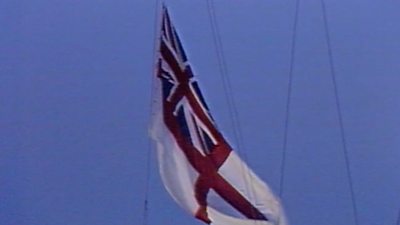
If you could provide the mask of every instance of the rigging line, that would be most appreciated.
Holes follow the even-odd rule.
[[[158,52],[156,49],[158,45],[160,36],[158,31],[160,20],[160,15],[159,11],[160,5],[160,0],[155,0],[154,24],[153,31],[154,35],[153,46],[153,53],[152,58],[153,62],[151,65],[152,77],[151,82],[150,107],[149,105],[150,117],[150,124],[154,114],[154,103],[155,83],[155,70],[158,56]],[[151,173],[151,158],[154,147],[152,140],[149,137],[148,142],[148,147],[146,157],[145,179],[144,190],[143,214],[142,217],[142,225],[148,225],[149,205],[149,192]]]
[[[230,116],[230,121],[234,134],[235,140],[237,147],[239,153],[242,148],[242,144],[243,140],[241,132],[241,126],[238,120],[238,114],[235,103],[233,99],[233,91],[229,77],[227,69],[226,61],[220,34],[219,33],[219,28],[217,20],[216,21],[215,7],[212,0],[206,0],[213,36],[213,40],[215,47],[217,58],[218,63],[221,77],[222,77],[224,93],[227,100],[228,105],[228,109]],[[246,155],[244,153],[243,157],[246,159]]]
[[[331,76],[334,89],[334,93],[339,123],[343,150],[345,161],[348,181],[349,185],[352,204],[352,207],[355,225],[359,225],[359,219],[357,206],[355,196],[353,181],[350,164],[349,156],[346,139],[344,126],[342,113],[340,101],[339,97],[338,88],[336,77],[336,73],[334,65],[333,55],[330,35],[328,22],[327,15],[326,5],[324,0],[321,0],[321,4],[324,24],[325,29],[325,33],[327,44]]]
[[[207,0],[208,11],[212,30],[213,38],[217,56],[220,73],[223,81],[223,87],[224,91],[228,104],[228,108],[233,129],[238,152],[240,152],[245,161],[247,161],[247,157],[246,152],[242,149],[243,138],[241,130],[241,125],[239,121],[239,117],[234,100],[233,93],[233,89],[229,78],[229,74],[227,68],[227,64],[225,58],[221,37],[219,33],[219,28],[218,23],[216,18],[215,7],[212,0]],[[246,181],[244,185],[245,190],[249,195],[250,199],[255,199],[255,191],[253,186],[251,185],[250,174],[249,172],[245,173],[245,164],[241,163],[240,168],[242,172],[244,180]],[[257,221],[254,221],[254,224],[257,224]],[[255,213],[253,208],[253,213]]]
[[[207,0],[211,25],[212,28],[214,41],[220,72],[223,82],[224,93],[228,103],[228,108],[235,139],[237,151],[241,154],[245,161],[247,161],[247,157],[246,153],[243,148],[243,139],[241,130],[241,126],[238,118],[238,114],[234,100],[233,95],[233,89],[230,81],[224,54],[223,47],[220,34],[219,33],[219,28],[218,23],[216,18],[215,7],[212,0]],[[248,186],[250,182],[249,180],[249,174],[244,173],[244,165],[241,165],[241,169],[244,175],[244,179],[249,182],[245,182],[245,189],[250,191],[248,192],[251,198],[255,197],[253,188],[249,188]]]
[[[217,58],[220,73],[223,83],[223,88],[224,92],[228,105],[228,110],[229,112],[231,125],[234,133],[234,136],[237,147],[239,153],[241,149],[241,144],[239,135],[238,128],[236,121],[236,116],[233,110],[235,107],[231,94],[232,90],[229,85],[229,81],[227,75],[226,63],[224,58],[224,54],[222,49],[223,47],[221,43],[221,39],[219,33],[219,28],[217,24],[215,11],[215,7],[212,0],[206,0],[210,21],[212,32],[213,39],[215,47]],[[246,192],[253,196],[251,189],[249,192],[248,182],[245,182],[245,188]],[[240,167],[245,180],[249,179],[244,172],[244,167],[242,164]]]
[[[400,225],[400,210],[399,208],[398,215],[396,225]]]
[[[285,170],[286,162],[286,155],[288,138],[288,134],[290,114],[290,109],[292,94],[292,83],[294,70],[295,54],[296,45],[297,31],[299,12],[300,0],[296,0],[294,21],[293,25],[291,46],[290,57],[289,76],[287,88],[287,93],[286,106],[284,126],[284,133],[283,142],[282,155],[280,172],[279,189],[279,197],[282,198],[284,187]]]

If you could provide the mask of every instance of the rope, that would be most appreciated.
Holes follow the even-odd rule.
[[[155,0],[154,24],[153,33],[154,31],[153,52],[153,62],[151,65],[152,76],[151,83],[151,91],[149,111],[150,119],[152,118],[154,113],[153,110],[153,103],[155,88],[155,66],[154,62],[157,62],[158,53],[156,53],[156,49],[159,41],[158,28],[160,18],[159,17],[159,10],[160,0]],[[149,137],[148,142],[148,148],[146,156],[146,162],[144,190],[143,214],[142,217],[142,225],[148,225],[149,205],[149,192],[151,173],[151,158],[152,152],[154,147],[151,139]]]
[[[219,28],[215,12],[215,7],[212,0],[207,0],[206,2],[207,4],[209,17],[212,30],[212,34],[216,52],[219,68],[220,74],[222,78],[224,94],[228,104],[228,108],[230,116],[230,120],[232,128],[233,128],[235,141],[237,145],[237,149],[241,154],[245,161],[247,161],[247,156],[243,148],[243,138],[241,124],[239,120],[239,116],[233,95],[233,89],[230,80],[225,59],[221,38],[219,32]],[[250,179],[250,174],[245,172],[245,165],[241,164],[240,168],[242,171],[243,177],[245,181],[245,192],[249,194],[249,199],[254,199],[254,193],[255,191],[253,185],[249,187]],[[253,224],[258,224],[255,220]]]
[[[348,183],[349,183],[350,193],[351,197],[354,220],[355,225],[359,225],[359,219],[356,201],[355,199],[355,195],[353,182],[351,170],[349,156],[346,139],[344,126],[342,113],[340,101],[338,91],[338,87],[336,78],[336,74],[333,57],[329,27],[327,16],[325,1],[321,0],[321,4],[324,24],[325,29],[325,33],[327,44],[331,76],[334,89],[335,100],[338,117],[340,128],[341,138],[346,167]]]
[[[280,198],[282,198],[284,187],[285,168],[286,164],[286,155],[288,139],[289,118],[290,114],[290,107],[292,92],[292,83],[294,70],[295,54],[296,45],[297,29],[298,19],[300,0],[296,0],[295,11],[294,21],[293,25],[292,36],[291,48],[290,57],[290,61],[289,76],[287,88],[287,93],[286,106],[284,126],[283,148],[282,153],[282,158],[280,171],[279,190],[279,194]]]
[[[228,105],[228,109],[230,116],[230,122],[233,129],[236,144],[239,152],[242,148],[243,139],[241,129],[241,125],[238,118],[238,111],[237,111],[233,96],[233,91],[228,72],[222,43],[221,38],[219,32],[219,28],[215,12],[215,7],[212,0],[206,0],[211,27],[213,36],[213,40],[215,47],[218,63],[220,74],[222,78],[225,97],[227,101]]]

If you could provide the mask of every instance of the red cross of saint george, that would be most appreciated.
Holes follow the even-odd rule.
[[[207,198],[208,192],[212,189],[224,200],[240,213],[249,219],[262,220],[269,220],[258,209],[218,172],[219,169],[224,163],[231,153],[232,149],[223,137],[221,133],[218,131],[199,100],[199,98],[190,86],[190,80],[192,76],[190,66],[186,64],[184,70],[175,58],[169,47],[165,43],[161,42],[160,49],[161,56],[158,66],[158,77],[161,78],[163,72],[162,63],[163,59],[172,71],[175,81],[175,85],[168,98],[164,98],[163,105],[163,118],[167,127],[173,135],[174,138],[190,164],[199,174],[195,184],[195,198],[199,206],[195,216],[199,219],[207,223],[212,223],[207,214]],[[202,154],[199,149],[194,146],[183,133],[175,113],[178,103],[185,98],[192,111],[207,129],[210,133],[216,143],[211,150],[206,154]]]

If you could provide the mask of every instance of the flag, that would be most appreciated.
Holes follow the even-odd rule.
[[[286,220],[281,205],[270,189],[237,155],[218,129],[201,92],[176,30],[172,24],[167,9],[163,6],[158,58],[156,67],[155,91],[153,102],[153,115],[150,133],[156,144],[161,177],[167,190],[174,200],[184,209],[207,224],[218,225],[286,225]]]

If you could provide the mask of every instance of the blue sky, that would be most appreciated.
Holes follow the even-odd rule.
[[[155,1],[143,0],[53,0],[21,1],[2,0],[0,4],[0,138],[0,224],[11,225],[141,225],[146,175],[146,161],[149,143],[147,134],[153,64],[154,21]],[[399,57],[400,53],[399,1],[326,0],[336,73],[360,222],[361,225],[395,224],[399,207],[400,135]],[[289,127],[285,183],[283,202],[291,224],[304,225],[353,224],[351,204],[329,63],[320,0],[300,1],[298,28],[293,80],[293,92]],[[295,0],[257,0],[241,1],[215,0],[217,18],[243,135],[244,149],[248,165],[277,192],[282,149],[292,29],[295,5]],[[215,119],[227,139],[234,140],[213,43],[206,2],[199,0],[168,0],[167,4]],[[151,160],[151,169],[148,225],[201,224],[181,210],[166,193],[158,176],[154,151]]]

